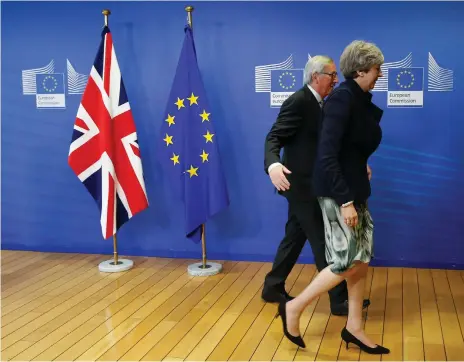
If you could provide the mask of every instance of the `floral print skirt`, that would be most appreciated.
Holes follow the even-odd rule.
[[[355,265],[354,262],[357,261],[365,263],[369,263],[373,256],[373,220],[368,210],[367,203],[360,205],[354,205],[358,214],[358,223],[356,227],[351,227],[345,224],[340,208],[332,198],[320,197],[318,199],[322,212],[324,223],[325,232],[326,254],[326,259],[333,273],[338,274],[345,272]]]

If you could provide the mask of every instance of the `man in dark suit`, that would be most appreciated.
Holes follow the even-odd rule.
[[[288,219],[285,229],[285,236],[279,245],[272,269],[266,276],[262,293],[262,298],[267,302],[279,302],[283,299],[288,300],[293,298],[285,291],[285,282],[300,254],[307,239],[309,240],[317,269],[321,270],[328,266],[325,255],[325,249],[324,226],[320,207],[311,187],[313,166],[316,156],[319,123],[321,114],[322,100],[331,92],[338,80],[336,66],[331,58],[324,56],[314,56],[307,62],[304,72],[304,86],[283,102],[278,116],[266,138],[265,145],[265,171],[280,194],[287,198],[288,204]],[[342,282],[329,292],[331,310],[334,315],[348,315],[348,295],[346,282]],[[280,160],[280,150],[284,148],[283,161]],[[364,300],[364,307],[368,306],[370,301]]]

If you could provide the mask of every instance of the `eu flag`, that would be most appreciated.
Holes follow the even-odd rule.
[[[36,78],[37,94],[65,94],[64,85],[64,74],[59,74],[53,73],[55,74],[36,74]]]
[[[271,92],[294,92],[300,88],[303,84],[303,69],[287,69],[285,70],[271,70]]]
[[[213,126],[215,116],[209,105],[198,66],[194,41],[191,27],[186,26],[184,41],[167,105],[159,138],[159,150],[160,162],[162,166],[174,193],[180,197],[185,206],[186,236],[197,242],[201,239],[201,227],[209,218],[229,205],[229,198],[224,176],[221,166],[217,143],[217,136]]]
[[[415,67],[413,68],[390,68],[388,71],[388,91],[423,91],[424,68]]]

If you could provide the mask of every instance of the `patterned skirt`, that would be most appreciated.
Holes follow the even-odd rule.
[[[353,267],[355,261],[367,263],[373,258],[373,221],[369,212],[366,204],[355,206],[358,216],[358,223],[356,227],[351,227],[345,224],[340,208],[333,199],[323,197],[318,199],[322,212],[324,223],[325,232],[326,254],[326,259],[333,273],[338,274],[342,273]]]

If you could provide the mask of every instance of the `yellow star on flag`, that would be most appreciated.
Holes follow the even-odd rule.
[[[167,133],[166,136],[163,140],[166,142],[166,146],[170,145],[168,144],[173,144],[172,137],[173,139],[173,136],[169,136]]]
[[[189,170],[185,171],[188,172],[190,174],[190,178],[192,178],[194,176],[198,176],[197,172],[198,168],[199,167],[195,168],[192,166],[194,165],[191,165]]]
[[[178,110],[183,107],[185,107],[184,104],[184,99],[181,99],[178,97],[176,102],[174,103],[178,106]]]
[[[168,114],[168,118],[165,120],[169,125],[169,127],[174,124],[176,123],[174,122],[175,116],[172,116]]]
[[[204,109],[202,114],[200,114],[200,117],[202,117],[202,124],[205,121],[209,121],[209,117],[210,113],[206,113],[206,112]]]
[[[197,104],[198,106],[197,100],[199,97],[200,96],[195,96],[193,92],[192,92],[191,96],[188,98],[187,98],[190,102],[190,107],[193,104]]]
[[[211,142],[211,143],[213,142],[212,138],[214,135],[215,134],[211,134],[208,130],[206,135],[203,135],[204,138],[205,136],[206,142],[206,143]]]
[[[177,164],[181,163],[179,161],[179,155],[177,155],[174,153],[173,152],[173,157],[169,159],[171,159],[173,161],[174,165]]]
[[[200,156],[202,159],[203,164],[205,161],[209,161],[208,158],[209,154],[207,153],[203,150],[203,152]]]

